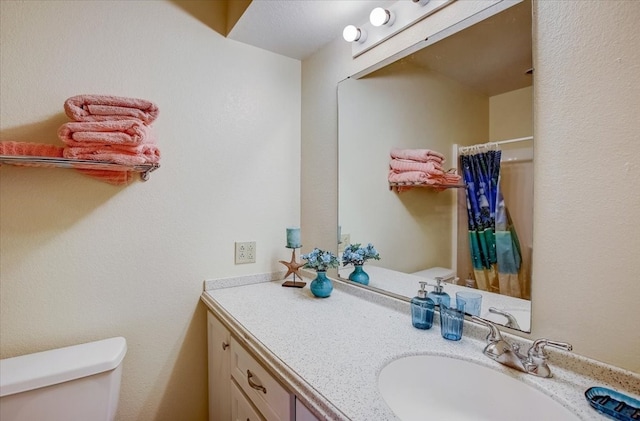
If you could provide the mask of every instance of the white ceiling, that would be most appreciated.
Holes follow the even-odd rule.
[[[361,25],[368,20],[370,11],[376,7],[385,6],[395,2],[388,0],[253,0],[240,19],[228,34],[229,38],[289,57],[302,60],[310,56],[328,43],[341,36],[344,28],[347,24]]]
[[[526,0],[501,13],[403,59],[445,75],[490,96],[532,85],[532,77],[524,72],[532,67],[531,38],[531,0]],[[351,24],[358,26],[367,22],[371,10],[376,7],[390,6],[394,0],[253,0],[229,34],[229,38],[295,59],[302,60],[312,55],[326,44],[341,36],[344,26]]]

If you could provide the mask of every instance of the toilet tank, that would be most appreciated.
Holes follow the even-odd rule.
[[[117,337],[108,339],[77,345],[0,360],[0,421],[110,421],[114,420],[118,404],[122,368],[121,364],[127,349],[125,338]]]

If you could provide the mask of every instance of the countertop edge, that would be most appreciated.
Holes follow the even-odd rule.
[[[349,421],[350,419],[313,388],[294,371],[283,362],[256,338],[212,297],[204,290],[201,296],[201,300],[207,307],[230,331],[262,364],[266,365],[270,372],[291,392],[317,417],[322,420]]]

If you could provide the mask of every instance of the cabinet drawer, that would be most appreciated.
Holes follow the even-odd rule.
[[[231,383],[231,407],[232,421],[264,421],[264,418],[258,414],[258,413],[240,390],[234,381],[230,379]]]
[[[270,421],[292,421],[292,407],[294,403],[293,396],[276,381],[232,336],[231,341],[231,375],[249,399],[261,413],[264,417]]]

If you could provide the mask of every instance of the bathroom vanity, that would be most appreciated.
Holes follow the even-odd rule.
[[[588,420],[608,419],[591,408],[583,395],[591,386],[603,386],[637,397],[640,392],[640,375],[563,351],[548,350],[553,378],[540,378],[511,369],[487,358],[483,353],[487,328],[466,320],[462,341],[453,342],[442,339],[437,321],[429,331],[412,328],[409,303],[336,280],[333,294],[327,299],[314,298],[308,288],[282,288],[282,281],[270,281],[271,275],[242,278],[206,281],[202,299],[208,309],[210,419],[325,420],[394,420],[413,419],[391,409],[388,393],[383,397],[379,383],[380,373],[393,362],[412,356],[430,356],[445,357],[490,370],[535,392],[545,402],[561,407],[577,419]],[[430,376],[427,370],[422,381],[433,385],[443,381],[443,374],[435,372]],[[532,343],[502,332],[506,340],[527,349]],[[531,409],[524,406],[521,419],[531,419]],[[499,406],[506,397],[496,394],[494,403]],[[478,384],[479,391],[488,385]],[[498,410],[494,419],[501,419]]]

